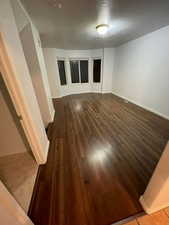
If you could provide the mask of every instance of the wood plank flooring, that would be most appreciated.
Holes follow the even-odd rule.
[[[166,120],[135,105],[130,103],[126,103],[121,99],[111,94],[84,94],[69,96],[54,100],[56,113],[54,123],[49,127],[48,132],[49,139],[51,140],[50,149],[46,165],[40,166],[37,180],[29,212],[29,214],[35,225],[109,225],[122,219],[143,211],[138,200],[140,195],[143,193],[148,182],[164,148],[169,138],[169,121]]]

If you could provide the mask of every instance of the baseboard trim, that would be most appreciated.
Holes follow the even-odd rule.
[[[167,116],[153,109],[143,105],[130,99],[118,94],[114,92],[111,92],[112,94],[117,96],[125,100],[127,100],[127,101],[132,103],[144,109],[157,115],[165,119],[169,120],[169,116]]]
[[[111,94],[113,92],[111,91],[103,91],[100,93],[105,94]]]
[[[169,204],[168,204],[154,208],[152,208],[148,207],[148,206],[145,201],[144,196],[142,195],[139,200],[144,210],[147,214],[151,214],[161,210],[165,208],[169,207]]]

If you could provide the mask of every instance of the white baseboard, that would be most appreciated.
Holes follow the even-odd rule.
[[[105,94],[107,93],[108,94],[113,92],[111,91],[103,91],[100,93]]]
[[[165,119],[169,120],[169,116],[163,114],[153,109],[141,104],[130,99],[120,95],[114,92],[111,93],[119,97],[132,103],[139,106],[144,109],[146,109],[146,110],[151,112]]]
[[[164,205],[156,207],[148,207],[148,206],[145,201],[144,196],[141,196],[139,200],[144,210],[147,214],[151,214],[161,210],[165,208],[169,207],[169,204]]]

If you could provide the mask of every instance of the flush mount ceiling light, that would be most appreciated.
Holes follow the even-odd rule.
[[[96,29],[99,34],[102,35],[106,34],[108,30],[109,26],[108,24],[100,24],[96,26]]]

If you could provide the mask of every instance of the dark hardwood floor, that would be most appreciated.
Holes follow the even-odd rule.
[[[49,127],[48,132],[49,139],[51,140],[50,149],[46,165],[40,166],[36,184],[29,212],[29,214],[35,225],[109,225],[114,222],[138,213],[142,211],[139,201],[139,196],[143,193],[148,182],[164,148],[169,138],[169,121],[166,120],[131,103],[126,103],[121,99],[111,94],[85,94],[81,95],[73,95],[54,100],[56,112],[54,123]]]

